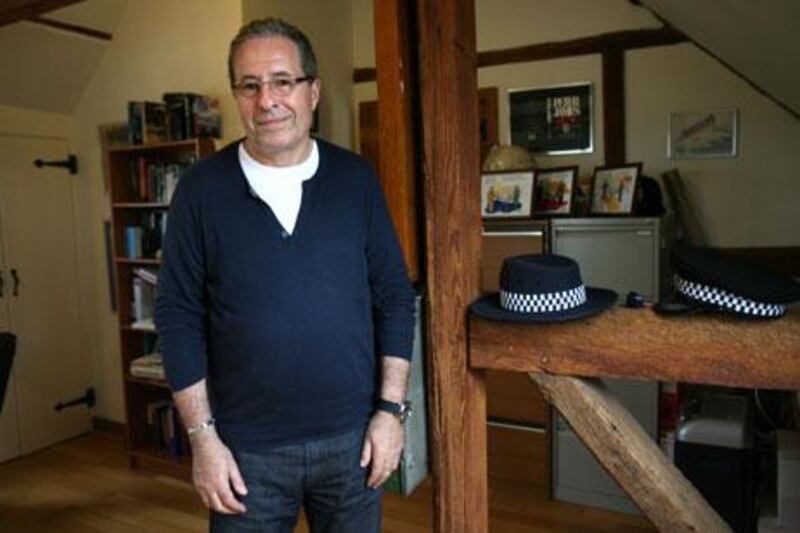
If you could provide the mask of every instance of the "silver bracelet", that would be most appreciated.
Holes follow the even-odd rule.
[[[194,434],[204,430],[215,426],[215,418],[211,417],[204,421],[187,429],[187,434],[190,436],[194,435]]]

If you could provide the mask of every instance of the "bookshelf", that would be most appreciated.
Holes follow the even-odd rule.
[[[111,197],[114,278],[117,295],[121,363],[126,413],[126,444],[131,467],[147,469],[159,473],[188,479],[190,475],[189,446],[173,405],[169,388],[164,380],[150,375],[132,375],[130,362],[156,350],[157,333],[152,323],[152,311],[155,289],[153,282],[161,262],[160,252],[170,199],[176,183],[190,164],[214,152],[213,139],[202,138],[141,145],[112,146],[105,149]]]

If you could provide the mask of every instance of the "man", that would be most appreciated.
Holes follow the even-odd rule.
[[[308,39],[297,28],[274,18],[246,24],[230,45],[229,74],[246,137],[193,167],[181,180],[170,209],[156,312],[167,376],[192,446],[194,486],[211,513],[212,531],[292,531],[302,505],[313,531],[367,532],[380,530],[380,486],[397,466],[404,441],[405,398],[413,333],[413,293],[380,187],[368,165],[356,155],[310,136],[313,113],[321,96],[315,56]]]

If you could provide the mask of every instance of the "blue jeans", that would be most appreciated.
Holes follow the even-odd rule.
[[[381,528],[381,490],[370,489],[366,484],[369,468],[361,468],[359,463],[365,432],[360,429],[331,437],[299,444],[283,446],[260,453],[233,452],[249,493],[241,499],[248,511],[240,515],[227,515],[211,512],[210,529],[212,533],[253,531],[266,532],[293,532],[297,522],[300,506],[304,507],[311,532],[342,533],[379,533]]]

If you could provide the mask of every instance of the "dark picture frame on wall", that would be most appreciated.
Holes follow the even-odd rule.
[[[635,195],[642,169],[642,163],[633,163],[619,166],[595,167],[592,183],[592,190],[590,198],[590,215],[609,215],[613,216],[628,215],[633,213]]]
[[[523,146],[533,153],[553,155],[585,153],[594,151],[593,138],[593,90],[591,82],[577,83],[543,88],[513,89],[508,91],[509,103],[511,139],[512,144]]]
[[[526,219],[532,217],[533,190],[534,172],[530,170],[511,170],[513,171],[484,172],[481,177],[481,213],[483,219]]]
[[[534,177],[534,201],[533,212],[534,218],[568,216],[572,214],[577,183],[578,165],[543,169],[536,169]]]

